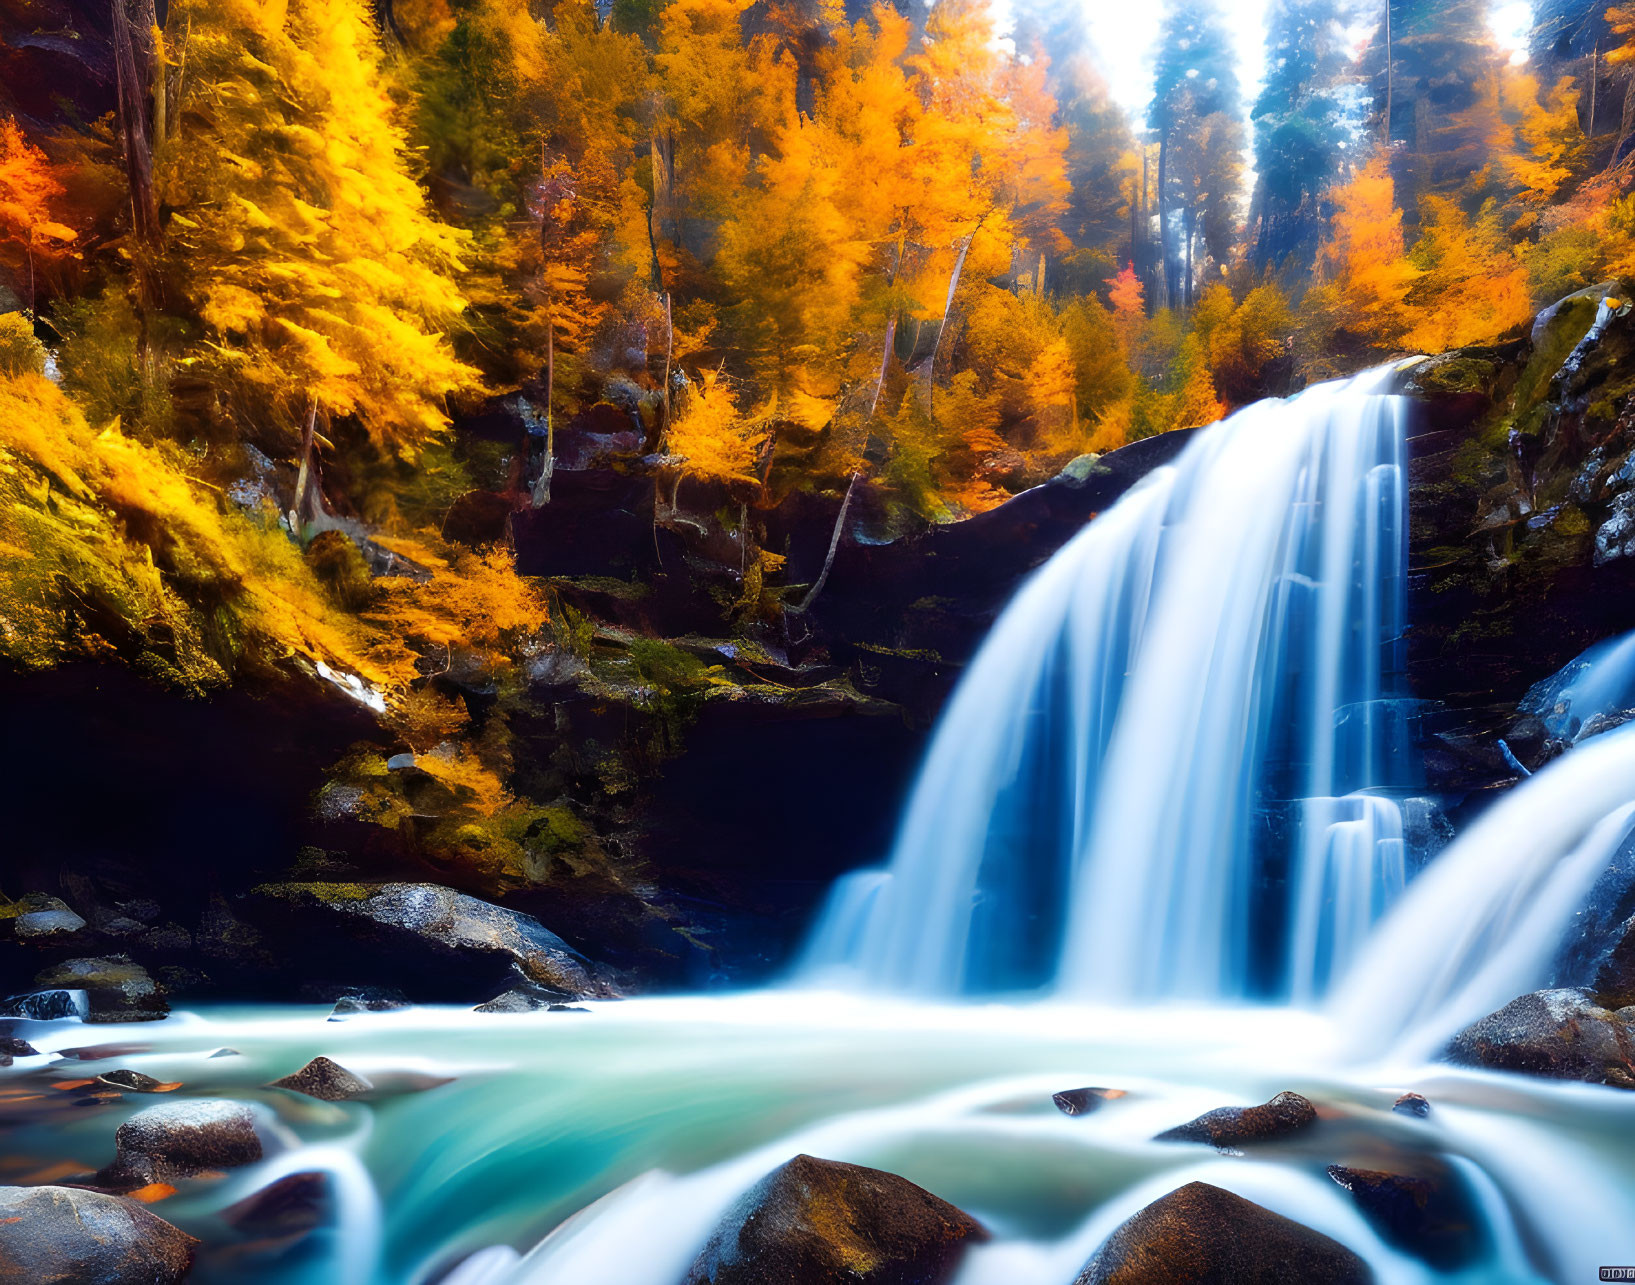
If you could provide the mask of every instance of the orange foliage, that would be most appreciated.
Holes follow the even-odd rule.
[[[54,208],[65,192],[45,154],[28,142],[13,117],[0,120],[0,257],[6,267],[13,271],[32,302],[36,264],[68,253],[78,233],[54,217]]]

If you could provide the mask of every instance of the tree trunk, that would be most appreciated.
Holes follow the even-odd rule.
[[[313,457],[317,409],[316,399],[309,397],[308,412],[302,435],[302,447],[297,479],[289,518],[292,532],[298,541],[302,539],[302,533],[307,523],[308,497],[313,485]]]
[[[802,612],[808,611],[825,585],[830,573],[844,529],[845,522],[855,487],[860,475],[854,472],[851,476],[831,537],[825,560],[819,576],[797,609]]]
[[[1185,220],[1186,230],[1185,260],[1185,276],[1182,293],[1184,311],[1190,311],[1195,302],[1194,291],[1195,285],[1194,257],[1196,234],[1196,209],[1187,211]]]
[[[1393,46],[1391,0],[1385,0],[1385,23],[1386,83],[1386,97],[1383,134],[1384,144],[1389,148],[1392,135],[1393,86]]]
[[[666,291],[665,298],[666,345],[663,396],[663,412],[664,420],[654,446],[661,454],[667,440],[673,416],[672,373],[674,339],[672,301],[672,294]]]
[[[1154,296],[1154,311],[1162,310],[1169,307],[1170,297],[1169,245],[1166,183],[1168,139],[1167,134],[1160,136],[1158,157],[1157,192],[1159,260]]]
[[[894,309],[887,323],[880,367],[869,407],[868,416],[871,420],[876,413],[879,400],[888,371],[894,343],[897,324],[897,316]]]
[[[871,420],[876,412],[884,381],[888,373],[897,328],[898,316],[896,306],[892,304],[886,328],[879,371],[870,402],[868,416]],[[906,231],[900,223],[900,232],[896,248],[896,256],[887,283],[888,291],[894,289],[897,278],[900,273],[906,252]]]
[[[539,508],[551,501],[551,483],[554,467],[554,317],[548,316],[547,323],[548,353],[547,357],[546,440],[545,451],[540,476],[536,483],[531,499],[532,507]]]
[[[117,81],[119,125],[131,204],[133,232],[145,250],[159,245],[159,221],[152,176],[152,157],[146,106],[150,88],[142,69],[151,66],[151,16],[148,26],[139,28],[124,0],[113,0],[113,36]]]
[[[1590,82],[1590,96],[1588,122],[1586,137],[1594,138],[1596,130],[1596,124],[1599,66],[1599,45],[1597,40],[1592,53],[1592,64]]]
[[[934,395],[935,368],[941,344],[971,243],[983,223],[980,219],[977,225],[965,236],[952,271],[944,309],[927,366],[928,384],[928,412]]]

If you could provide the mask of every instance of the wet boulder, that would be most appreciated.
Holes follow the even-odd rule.
[[[128,955],[119,954],[100,958],[76,958],[48,967],[36,975],[35,984],[42,989],[83,990],[90,1006],[85,1021],[106,1023],[157,1020],[169,1014],[169,1006],[160,988],[141,965],[134,963]]]
[[[899,1176],[871,1168],[799,1155],[762,1179],[727,1212],[685,1277],[684,1285],[940,1285],[951,1278],[967,1245],[988,1237],[981,1225],[957,1208]]]
[[[1301,1224],[1218,1187],[1194,1181],[1148,1205],[1116,1229],[1075,1280],[1075,1285],[1368,1285],[1375,1278],[1365,1262],[1345,1246]]]
[[[1064,1115],[1077,1116],[1091,1113],[1100,1108],[1105,1102],[1124,1097],[1126,1091],[1101,1087],[1085,1087],[1057,1092],[1051,1097],[1054,1104]]]
[[[181,1087],[181,1082],[165,1082],[137,1071],[126,1068],[117,1068],[97,1076],[98,1084],[125,1092],[148,1093],[158,1093],[169,1092]]]
[[[1635,1089],[1635,1007],[1613,1011],[1601,1006],[1589,992],[1575,987],[1526,994],[1458,1032],[1445,1051],[1446,1058],[1455,1063]]]
[[[43,1186],[35,1187],[0,1187],[0,1279],[37,1285],[166,1285],[181,1280],[190,1269],[196,1240],[134,1201],[78,1188]]]
[[[268,1087],[284,1089],[323,1101],[344,1101],[369,1092],[375,1087],[369,1080],[348,1070],[325,1056],[314,1058],[296,1072],[269,1083]]]
[[[82,941],[87,926],[86,921],[64,904],[58,902],[55,906],[27,911],[17,915],[13,922],[13,931],[16,939],[20,942],[36,946],[54,946]]]
[[[254,1163],[262,1158],[263,1147],[251,1108],[243,1103],[220,1100],[194,1100],[165,1103],[139,1111],[116,1130],[116,1161],[100,1175],[105,1185],[131,1187],[191,1177]]]
[[[1207,1143],[1221,1150],[1235,1150],[1243,1145],[1279,1139],[1307,1128],[1316,1122],[1317,1114],[1312,1102],[1297,1093],[1284,1090],[1262,1105],[1247,1107],[1223,1107],[1207,1112],[1193,1120],[1160,1133],[1155,1140]]]
[[[1480,1219],[1468,1189],[1454,1170],[1443,1162],[1426,1160],[1413,1175],[1329,1165],[1327,1175],[1350,1194],[1362,1214],[1384,1241],[1418,1258],[1440,1271],[1453,1271],[1473,1260],[1483,1245]]]
[[[86,991],[78,989],[46,989],[11,996],[0,1004],[0,1016],[20,1018],[37,1021],[50,1021],[86,1017],[90,1010]]]
[[[1615,938],[1599,959],[1591,987],[1602,1007],[1618,1009],[1635,1005],[1635,915],[1621,925]]]
[[[1393,1112],[1423,1119],[1429,1117],[1431,1106],[1427,1098],[1417,1092],[1405,1092],[1396,1099],[1392,1108]]]
[[[511,1014],[545,1010],[560,1006],[560,996],[554,993],[535,986],[517,986],[504,991],[491,999],[475,1007],[474,1012],[485,1013]]]
[[[360,1014],[399,1011],[410,1007],[409,1003],[400,993],[372,988],[342,994],[336,1001],[329,1020],[340,1020]]]
[[[284,942],[285,967],[320,972],[312,981],[395,987],[412,1000],[470,1002],[520,980],[553,991],[560,997],[615,997],[619,992],[607,973],[530,916],[430,883],[285,883],[260,887],[247,909],[269,942]]]
[[[268,1238],[298,1237],[328,1221],[331,1213],[330,1175],[320,1171],[301,1171],[284,1176],[223,1210],[222,1218],[241,1233]]]

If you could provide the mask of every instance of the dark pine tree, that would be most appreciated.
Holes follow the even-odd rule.
[[[1369,50],[1368,60],[1380,137],[1392,144],[1398,196],[1408,222],[1416,220],[1418,197],[1427,193],[1448,194],[1461,186],[1488,161],[1489,123],[1482,114],[1494,98],[1502,59],[1490,26],[1488,0],[1389,0],[1389,23],[1382,21]]]
[[[1267,67],[1264,87],[1253,109],[1257,180],[1251,211],[1251,262],[1258,271],[1287,262],[1310,263],[1323,229],[1319,198],[1339,174],[1351,128],[1343,94],[1347,62],[1338,0],[1273,0],[1267,11]]]
[[[1223,226],[1233,194],[1205,170],[1216,168],[1229,151],[1218,146],[1197,150],[1185,167],[1175,165],[1177,151],[1206,139],[1220,140],[1222,122],[1237,122],[1240,130],[1242,105],[1236,54],[1224,16],[1214,0],[1171,0],[1161,28],[1155,62],[1154,93],[1148,121],[1158,143],[1158,194],[1161,271],[1156,306],[1185,305],[1188,299],[1192,242],[1199,226],[1216,230]],[[1181,182],[1183,167],[1192,181]]]

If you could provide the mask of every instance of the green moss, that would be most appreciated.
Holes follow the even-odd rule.
[[[565,849],[578,850],[584,848],[592,838],[592,832],[589,826],[574,813],[571,807],[564,803],[559,803],[540,810],[539,819],[543,822],[544,832],[541,836],[548,850],[557,851]]]
[[[857,643],[858,649],[881,655],[941,664],[942,658],[938,652],[928,649],[914,649],[892,648],[870,643]]]
[[[375,895],[378,890],[375,886],[352,882],[293,882],[278,884],[263,884],[252,889],[253,894],[275,897],[288,900],[300,897],[310,897],[326,904],[350,903],[364,901]]]
[[[1475,393],[1490,395],[1499,370],[1499,363],[1491,357],[1461,353],[1424,362],[1413,368],[1409,378],[1412,386],[1429,395],[1438,396],[1468,395]]]
[[[651,587],[640,581],[628,581],[606,576],[558,577],[553,583],[615,598],[624,601],[639,601],[649,596]]]
[[[1557,531],[1564,535],[1575,537],[1588,536],[1594,527],[1582,510],[1575,505],[1569,503],[1559,513],[1553,525]]]
[[[1593,322],[1599,306],[1599,299],[1592,294],[1565,300],[1547,325],[1518,381],[1513,401],[1515,426],[1525,434],[1536,433],[1543,420],[1542,414],[1534,415],[1548,394],[1551,382],[1575,347],[1584,338]]]

